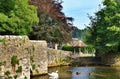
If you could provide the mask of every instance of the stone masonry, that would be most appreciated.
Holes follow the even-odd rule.
[[[0,60],[1,64],[3,62],[7,62],[3,65],[1,66],[4,66],[4,72],[2,72],[2,74],[8,71],[10,72],[10,76],[12,77],[16,75],[18,75],[18,78],[20,79],[24,79],[25,75],[27,78],[28,79],[30,79],[30,55],[28,53],[28,51],[27,51],[30,44],[29,38],[26,36],[9,36],[5,35],[7,36],[0,36]],[[19,65],[16,65],[16,71],[20,65],[21,67],[22,65],[22,71],[20,75],[19,75],[15,72],[13,71],[11,61],[12,56],[17,56],[17,57],[19,60]]]
[[[33,75],[38,75],[47,74],[48,72],[48,67],[55,66],[64,65],[68,65],[70,62],[70,54],[72,53],[68,52],[59,50],[51,49],[47,48],[47,42],[43,40],[28,40],[30,39],[26,36],[18,36],[10,35],[12,36],[5,35],[4,36],[0,36],[0,76],[8,76],[8,70],[10,74],[9,75],[10,77],[14,77],[17,76],[17,79],[25,79],[23,78],[27,77],[27,79],[30,79],[30,75],[35,76]],[[14,56],[16,56],[19,61],[19,64],[15,64],[15,71],[14,70],[13,65],[11,63],[11,58]],[[17,73],[16,71],[19,70],[19,67],[22,67],[22,71],[21,73]]]

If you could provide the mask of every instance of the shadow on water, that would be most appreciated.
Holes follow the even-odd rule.
[[[60,67],[55,67],[49,68],[48,72],[50,73],[54,71],[58,70],[59,75],[59,79],[120,79],[120,74],[119,76],[120,72],[120,67],[73,67],[67,66],[64,66]],[[50,79],[48,75],[44,75],[42,76],[38,76],[31,79]],[[79,72],[79,74],[76,74],[76,72]]]

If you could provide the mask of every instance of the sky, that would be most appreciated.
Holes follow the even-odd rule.
[[[63,0],[63,4],[62,2],[63,7],[63,11],[67,17],[73,17],[74,18],[73,25],[79,28],[80,29],[84,29],[85,27],[86,24],[87,26],[90,22],[90,21],[87,14],[92,15],[93,16],[95,12],[97,12],[99,9],[99,4],[100,4],[104,1],[102,0]]]

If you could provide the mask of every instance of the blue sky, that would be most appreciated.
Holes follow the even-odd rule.
[[[103,0],[63,0],[63,4],[62,2],[63,7],[63,11],[65,14],[65,15],[69,17],[69,16],[74,18],[74,23],[73,21],[74,26],[78,27],[80,29],[84,29],[86,24],[87,25],[88,25],[90,21],[88,17],[87,18],[87,13],[91,15],[95,15],[93,14],[98,11],[99,7],[98,5],[102,3]]]

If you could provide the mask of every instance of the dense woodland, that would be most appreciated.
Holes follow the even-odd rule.
[[[73,24],[74,19],[71,17],[66,16],[64,12],[62,12],[63,7],[62,4],[63,3],[62,0],[7,0],[9,1],[4,0],[0,0],[0,35],[28,35],[30,39],[37,40],[46,40],[47,42],[64,43],[70,41],[72,37],[75,37],[81,39],[87,44],[95,48],[98,53],[109,53],[107,52],[119,53],[120,51],[120,0],[104,0],[103,2],[103,6],[102,8],[99,6],[100,7],[98,12],[95,13],[95,16],[91,16],[89,15],[88,17],[91,21],[89,25],[83,30],[81,30],[71,24]]]

